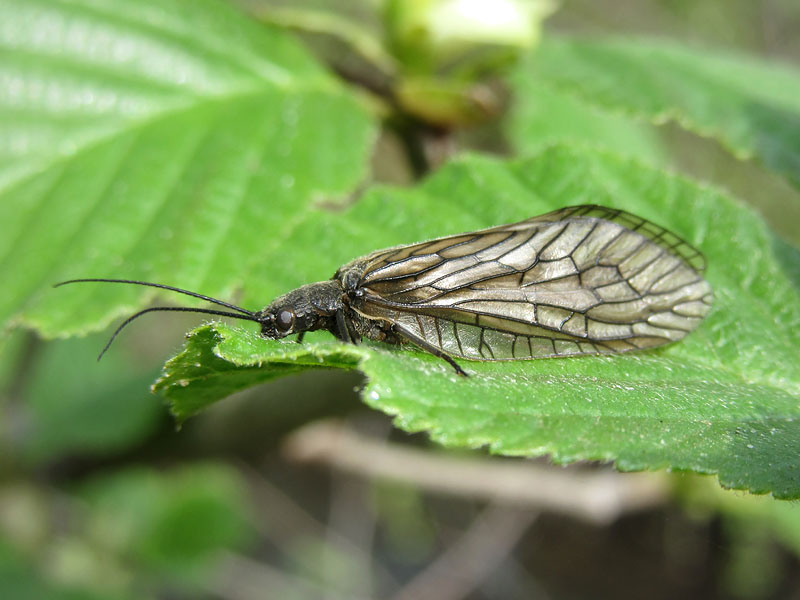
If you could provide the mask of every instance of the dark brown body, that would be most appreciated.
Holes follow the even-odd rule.
[[[307,331],[327,330],[339,339],[349,343],[359,343],[362,337],[387,343],[399,344],[406,341],[392,329],[392,323],[383,319],[370,318],[362,313],[366,291],[359,287],[367,261],[359,259],[339,269],[332,280],[304,285],[278,298],[259,313],[262,323],[262,336],[271,339],[281,338],[296,333],[301,334]],[[276,322],[276,317],[284,313],[292,313],[291,326],[283,330]]]

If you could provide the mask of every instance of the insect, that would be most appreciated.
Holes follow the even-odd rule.
[[[101,357],[124,327],[137,318],[152,311],[186,311],[230,317],[260,323],[262,337],[275,339],[316,330],[327,330],[344,342],[359,343],[363,337],[392,344],[410,343],[448,362],[458,374],[467,375],[454,358],[491,361],[612,353],[651,348],[679,340],[695,329],[710,310],[714,294],[704,277],[705,259],[699,251],[668,230],[627,212],[595,205],[568,207],[520,222],[377,251],[340,267],[331,280],[308,284],[281,296],[260,311],[252,311],[197,293],[157,283],[115,279],[78,279],[57,283],[108,282],[144,285],[174,291],[220,305],[230,310],[158,306],[139,311],[120,324],[101,353]]]

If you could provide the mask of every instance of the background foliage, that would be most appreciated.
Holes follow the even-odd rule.
[[[409,432],[426,432],[439,443],[527,457],[548,454],[558,463],[599,458],[627,470],[663,468],[717,474],[722,485],[785,498],[800,498],[798,465],[800,225],[800,104],[791,27],[800,17],[791,3],[756,9],[746,3],[615,3],[612,12],[579,1],[554,13],[540,36],[540,19],[555,7],[525,2],[528,28],[460,27],[452,3],[352,2],[252,3],[83,0],[1,0],[0,16],[0,237],[2,388],[3,485],[0,489],[0,580],[13,597],[250,597],[247,582],[266,580],[299,596],[410,593],[397,574],[429,563],[452,521],[416,491],[357,493],[347,512],[335,513],[349,480],[331,479],[326,533],[305,525],[322,482],[282,481],[297,500],[288,504],[273,482],[287,478],[274,443],[295,425],[324,415],[378,415],[360,408],[351,390]],[[501,364],[467,363],[472,378],[462,381],[443,363],[413,350],[344,346],[319,333],[302,345],[266,342],[246,327],[211,324],[194,329],[181,352],[177,341],[198,319],[144,318],[95,366],[105,335],[43,341],[96,331],[156,299],[154,290],[110,285],[49,288],[54,281],[83,276],[121,276],[169,283],[257,308],[294,286],[330,277],[337,266],[372,249],[508,222],[583,201],[618,206],[666,225],[705,250],[716,308],[701,329],[675,347],[632,356]],[[694,529],[730,542],[730,558],[718,572],[697,570],[698,585],[742,597],[766,597],[792,586],[790,553],[800,547],[800,517],[792,504],[736,498],[687,478],[676,495],[689,515],[707,515]],[[379,540],[344,546],[334,532],[366,506]],[[174,353],[156,387],[180,419],[200,413],[177,434],[158,397],[147,394],[161,360]],[[246,396],[211,405],[233,393],[286,375]],[[545,587],[558,597],[567,583],[545,576]],[[516,576],[523,598],[538,585]],[[530,571],[558,572],[538,557]],[[709,515],[724,519],[726,534],[716,531]],[[745,548],[759,548],[758,569]],[[751,31],[756,10],[764,31]],[[537,553],[534,539],[521,547]]]

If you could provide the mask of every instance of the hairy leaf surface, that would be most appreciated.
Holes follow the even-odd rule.
[[[363,177],[375,124],[359,101],[336,82],[286,33],[259,25],[226,4],[212,0],[147,0],[123,3],[107,0],[56,2],[45,0],[10,0],[0,5],[0,45],[5,53],[0,65],[0,268],[5,292],[0,299],[0,323],[24,323],[49,336],[86,332],[155,297],[150,290],[113,286],[76,286],[53,293],[49,285],[68,278],[113,276],[161,281],[218,295],[231,294],[256,262],[274,260],[276,250],[317,199],[346,193]]]
[[[688,48],[664,41],[641,39],[574,40],[559,38],[548,38],[534,55],[519,66],[515,78],[523,93],[534,94],[540,81],[546,96],[551,88],[572,95],[578,100],[608,112],[631,116],[657,123],[672,121],[700,135],[717,139],[739,158],[754,157],[767,166],[782,174],[796,186],[800,186],[800,72],[787,66],[771,64],[740,54]]]
[[[800,294],[792,274],[798,266],[797,252],[779,243],[753,212],[715,190],[617,156],[556,146],[529,160],[507,163],[473,156],[448,166],[415,190],[375,189],[349,211],[335,215],[315,214],[285,242],[292,258],[287,264],[265,265],[261,281],[269,279],[281,291],[330,276],[340,264],[376,249],[518,220],[569,204],[592,202],[626,209],[671,229],[704,251],[708,259],[707,277],[716,292],[714,308],[700,328],[679,343],[658,350],[615,356],[490,363],[461,361],[471,378],[459,378],[445,362],[417,351],[379,345],[343,346],[320,333],[304,345],[261,340],[255,330],[217,325],[195,331],[185,353],[170,361],[157,388],[173,401],[173,411],[182,419],[229,393],[281,373],[319,367],[358,368],[369,377],[363,393],[366,402],[397,417],[397,425],[410,431],[427,431],[440,443],[461,446],[488,446],[493,453],[532,456],[550,453],[557,463],[588,459],[613,460],[622,469],[669,468],[719,474],[723,485],[800,498],[800,483],[795,450],[800,442],[800,378],[796,358],[800,349]],[[246,306],[255,308],[272,300],[270,296],[252,297],[248,289]]]

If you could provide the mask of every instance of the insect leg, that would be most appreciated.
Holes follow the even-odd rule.
[[[455,370],[457,374],[462,376],[467,377],[468,373],[462,369],[456,361],[449,355],[408,330],[396,324],[392,324],[392,332],[410,341],[424,350],[438,357],[443,359],[451,365]]]
[[[345,324],[352,339],[352,343],[356,345],[360,344],[362,340],[361,336],[356,329],[352,319],[345,318]]]
[[[306,332],[305,331],[301,331],[298,335],[296,339],[297,344],[298,343],[302,343],[304,336]]]
[[[335,317],[336,319],[337,330],[335,333],[338,338],[342,341],[356,345],[360,342],[360,337],[353,329],[352,323],[350,321],[346,316],[344,310],[337,310]]]
[[[342,310],[338,310],[335,314],[336,326],[336,331],[334,332],[336,336],[340,341],[347,342],[351,342],[349,335],[349,332],[346,326],[344,314]]]

